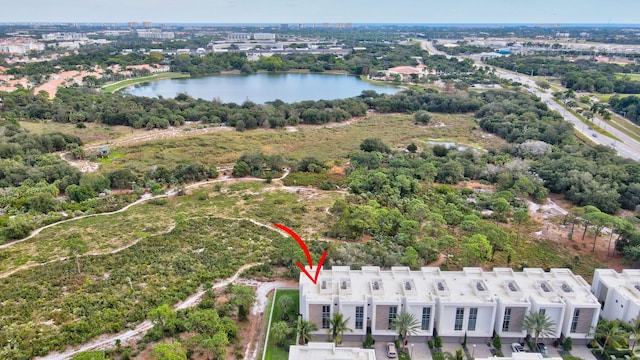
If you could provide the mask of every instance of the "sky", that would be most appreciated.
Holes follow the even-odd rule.
[[[335,22],[358,23],[423,23],[427,24],[450,23],[497,24],[524,23],[564,24],[587,23],[610,24],[640,24],[640,1],[636,0],[384,0],[160,0],[0,0],[0,22],[135,22],[150,21],[156,23],[310,23]]]

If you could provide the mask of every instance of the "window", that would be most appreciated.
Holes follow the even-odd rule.
[[[358,306],[356,307],[355,324],[355,328],[358,329],[363,329],[363,321],[364,307],[362,306]]]
[[[476,322],[477,318],[478,308],[470,308],[469,316],[468,325],[467,329],[470,331],[475,331],[476,327]]]
[[[325,329],[329,329],[330,327],[330,305],[323,305],[322,308],[322,328]]]
[[[506,307],[502,325],[502,331],[505,332],[509,331],[510,322],[511,316],[511,308],[507,308]]]
[[[579,309],[575,309],[573,315],[570,331],[573,332],[575,332],[577,328],[580,311]]]
[[[390,306],[389,309],[388,325],[388,329],[393,329],[393,320],[396,318],[397,314],[397,306]]]
[[[464,314],[464,308],[457,308],[456,311],[455,321],[454,326],[454,330],[462,330]]]
[[[431,308],[429,307],[423,307],[422,312],[422,319],[421,330],[429,330],[430,324]]]
[[[539,314],[544,315],[546,314],[546,309],[539,309]]]

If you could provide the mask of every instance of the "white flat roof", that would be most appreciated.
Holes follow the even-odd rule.
[[[376,360],[374,349],[365,349],[349,347],[335,347],[334,343],[309,342],[306,346],[295,345],[290,347],[288,360]]]
[[[611,269],[595,269],[600,281],[606,285],[608,289],[616,289],[620,294],[634,302],[640,304],[640,269],[626,269],[619,273]]]
[[[356,302],[361,303],[372,297],[376,303],[399,303],[403,297],[409,302],[434,303],[436,298],[445,303],[460,304],[458,303],[492,304],[499,298],[501,302],[513,305],[529,306],[530,300],[539,305],[561,306],[565,300],[575,305],[583,305],[599,306],[596,298],[590,293],[590,285],[581,277],[574,274],[568,269],[551,269],[548,273],[538,268],[526,268],[521,272],[516,272],[509,268],[496,268],[492,271],[486,272],[479,268],[465,268],[461,271],[442,271],[436,267],[424,267],[420,270],[412,271],[407,267],[393,267],[387,271],[374,266],[365,266],[358,270],[353,270],[346,266],[335,266],[330,270],[321,270],[317,284],[314,284],[302,273],[299,281],[308,300],[331,301],[336,294],[343,303]]]
[[[511,357],[501,357],[479,358],[475,358],[475,360],[543,360],[541,359],[550,360],[562,360],[562,357],[553,357],[545,358],[539,353],[535,353],[522,352],[518,353],[513,353]]]

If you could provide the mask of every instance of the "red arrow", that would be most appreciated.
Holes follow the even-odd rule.
[[[302,239],[292,230],[285,226],[281,224],[275,223],[274,226],[278,227],[286,232],[294,238],[305,253],[310,269],[311,271],[313,268],[313,264],[311,255],[306,245]],[[316,285],[319,275],[320,271],[325,260],[327,254],[327,250],[325,250],[320,259],[315,271],[315,276],[312,276],[300,262],[297,262],[297,265],[312,282]]]

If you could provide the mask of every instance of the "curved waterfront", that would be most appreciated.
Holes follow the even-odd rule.
[[[192,78],[164,79],[135,85],[122,90],[135,96],[172,98],[181,93],[185,93],[193,97],[209,100],[218,99],[224,102],[242,103],[247,100],[257,103],[263,103],[278,99],[288,103],[306,100],[329,100],[356,96],[365,90],[373,90],[379,93],[395,93],[401,90],[398,86],[372,84],[362,80],[358,76],[327,74],[301,73],[262,73],[243,75],[216,75]]]

